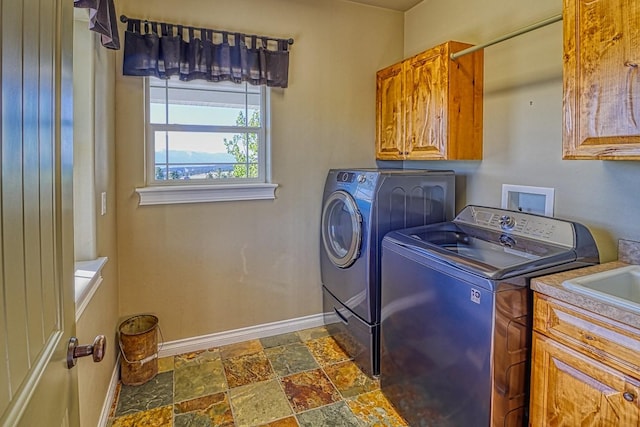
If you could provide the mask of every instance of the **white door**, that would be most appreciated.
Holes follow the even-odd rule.
[[[72,156],[72,30],[73,0],[0,0],[1,37],[0,42],[0,146],[0,412],[0,426],[79,426],[76,372],[65,367],[68,339],[75,333],[73,279]]]

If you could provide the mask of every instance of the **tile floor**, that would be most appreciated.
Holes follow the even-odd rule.
[[[321,327],[214,348],[203,351],[159,359],[159,374],[143,386],[119,385],[109,420],[109,427],[150,426],[197,427],[230,426],[301,427],[382,426],[394,427],[407,425],[380,391],[379,382],[364,375],[328,334],[325,328]]]

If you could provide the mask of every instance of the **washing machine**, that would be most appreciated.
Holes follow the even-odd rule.
[[[339,344],[355,361],[365,373],[373,376],[379,374],[381,242],[386,233],[393,230],[451,220],[454,216],[455,176],[453,171],[385,169],[359,169],[341,170],[333,169],[328,172],[323,195],[321,229],[321,254],[320,258],[323,295],[323,308],[325,324],[330,333]]]
[[[528,398],[532,325],[532,293],[529,287],[531,278],[592,265],[599,263],[599,253],[593,236],[585,226],[574,222],[516,211],[471,205],[464,208],[453,221],[389,232],[382,241],[381,388],[384,394],[412,427],[451,427],[464,426],[487,427],[524,427],[528,425]]]

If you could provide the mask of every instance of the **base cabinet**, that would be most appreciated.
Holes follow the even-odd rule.
[[[532,352],[533,357],[530,426],[542,427],[547,426],[625,426],[629,427],[640,426],[640,413],[637,400],[640,395],[640,382],[550,339],[539,333],[534,332]]]
[[[532,344],[532,361],[529,426],[533,427],[560,426],[617,427],[640,427],[640,331],[633,328],[543,295],[534,293],[534,328]]]

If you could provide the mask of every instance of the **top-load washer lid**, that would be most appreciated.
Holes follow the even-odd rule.
[[[598,263],[598,252],[592,237],[588,230],[580,224],[537,215],[499,209],[475,206],[466,206],[453,221],[391,232],[386,236],[402,246],[410,246],[419,252],[438,259],[466,271],[491,279],[501,279],[579,260],[591,263]]]

